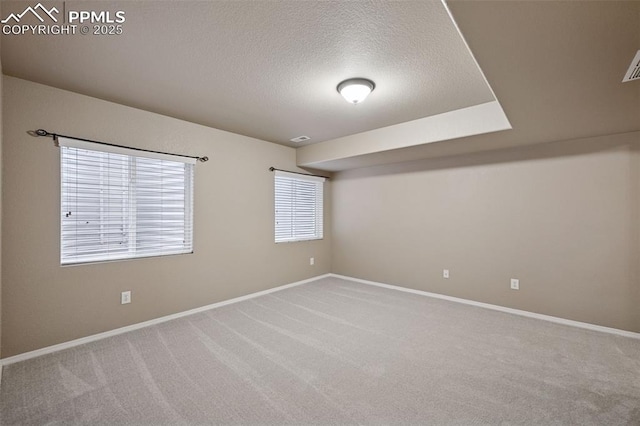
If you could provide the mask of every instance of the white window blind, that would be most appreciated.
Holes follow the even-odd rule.
[[[323,239],[323,186],[324,178],[284,172],[275,170],[275,243],[319,239]]]
[[[193,165],[195,161],[190,158],[145,152],[97,144],[59,137],[58,141],[61,149],[61,264],[69,264],[186,253],[193,252]]]

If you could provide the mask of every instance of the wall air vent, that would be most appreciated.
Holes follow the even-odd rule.
[[[622,81],[622,82],[626,82],[636,80],[640,80],[640,49],[638,51],[633,59],[629,68]]]
[[[306,136],[298,136],[300,137],[296,137],[289,140],[292,142],[297,143],[307,141],[311,139],[310,137]]]

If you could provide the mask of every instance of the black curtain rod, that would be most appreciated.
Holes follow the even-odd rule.
[[[312,174],[304,173],[297,172],[279,169],[272,167],[270,167],[269,170],[272,171],[280,171],[290,173],[303,175],[308,176],[319,177],[327,179],[331,179],[329,177],[325,176]]]
[[[131,147],[87,139],[68,136],[60,134],[52,133],[42,129],[39,129],[34,133],[38,136],[45,136],[52,137],[57,143],[57,138],[60,137],[77,140],[109,146],[124,148],[132,150],[139,151],[183,157],[196,159],[197,161],[204,162],[208,161],[210,159],[206,156],[201,157],[195,156],[191,156],[179,154],[170,153],[139,148]]]

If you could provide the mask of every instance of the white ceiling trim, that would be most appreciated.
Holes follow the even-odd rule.
[[[339,170],[332,166],[333,161],[402,148],[487,133],[512,129],[511,125],[499,102],[493,101],[407,122],[339,138],[303,147],[297,149],[297,166],[302,166],[328,170]]]

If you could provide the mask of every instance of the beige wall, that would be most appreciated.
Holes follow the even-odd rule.
[[[333,205],[332,270],[336,273],[632,331],[640,332],[640,153],[640,132],[621,135],[580,140],[347,171],[336,174],[332,183]],[[509,288],[511,277],[520,279],[520,291],[514,291]],[[451,279],[443,280],[441,271],[450,269]]]
[[[268,167],[295,169],[295,149],[245,137],[5,76],[4,81],[4,146],[3,243],[2,358],[8,356],[227,299],[330,272],[330,225],[328,215],[325,224],[326,240],[275,245],[273,241],[273,176]],[[26,133],[39,128],[58,133],[145,148],[210,157],[210,162],[196,164],[195,199],[195,254],[67,267],[59,266],[59,151],[48,138],[34,138]],[[132,290],[132,305],[119,305],[120,291]],[[326,211],[330,211],[330,185],[326,183]],[[315,257],[315,266],[308,265],[310,256]]]
[[[5,76],[0,83],[5,126],[0,135],[4,183],[2,202],[2,297],[1,302],[2,358],[12,355],[333,271],[337,273],[640,332],[640,166],[640,133],[626,134],[368,168],[339,173],[327,187],[325,241],[274,245],[273,240],[272,176],[267,167],[295,169],[295,153],[292,149]],[[210,162],[196,165],[195,254],[69,267],[59,267],[59,152],[50,139],[30,137],[26,132],[41,127],[55,132],[149,148],[209,156]],[[133,290],[133,304],[119,305],[119,292]],[[510,277],[521,279],[521,291],[508,290]],[[442,268],[451,270],[450,280],[441,279]],[[310,256],[315,256],[316,266],[308,266]]]
[[[3,132],[2,127],[3,123],[2,118],[2,102],[3,98],[2,73],[2,64],[0,58],[0,225],[2,221],[2,155],[2,138]],[[2,257],[0,254],[0,355],[2,352],[2,336],[1,332],[2,326]],[[2,239],[2,227],[0,226],[0,253],[1,255]],[[0,53],[1,51],[1,42],[0,44]]]
[[[634,315],[632,320],[635,325],[634,330],[640,331],[640,309],[637,308],[640,306],[640,142],[636,142],[632,149],[633,158],[632,161],[632,178],[630,199],[635,200],[635,206],[632,206],[631,220],[635,223],[636,238],[635,243],[631,250],[632,264],[632,291],[631,298],[635,304]]]

